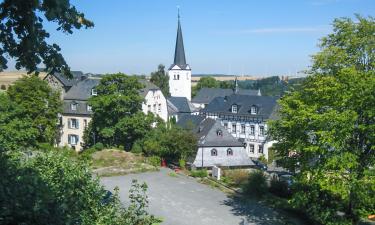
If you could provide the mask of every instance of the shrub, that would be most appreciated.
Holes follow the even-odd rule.
[[[273,194],[277,196],[287,198],[285,197],[290,197],[291,193],[289,189],[288,185],[286,181],[281,181],[275,177],[271,179],[269,191]]]
[[[266,177],[262,171],[254,171],[249,174],[248,179],[246,183],[243,187],[243,190],[245,194],[259,197],[266,193],[267,191]]]
[[[249,174],[249,172],[245,170],[241,169],[237,169],[233,170],[224,170],[223,176],[228,178],[234,185],[238,186],[242,185],[247,181]]]
[[[191,176],[194,177],[201,177],[199,178],[207,177],[208,175],[207,170],[205,169],[200,169],[202,170],[197,170],[191,171]]]
[[[186,161],[182,159],[179,160],[179,165],[181,169],[185,169],[186,163]]]
[[[104,144],[100,142],[96,143],[92,148],[93,148],[98,151],[99,151],[104,149]]]
[[[158,167],[161,165],[161,158],[157,156],[152,156],[147,158],[147,162],[153,166]]]

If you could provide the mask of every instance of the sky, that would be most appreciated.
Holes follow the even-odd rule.
[[[193,74],[228,74],[262,76],[279,75],[301,75],[300,71],[307,69],[311,63],[310,56],[319,51],[318,44],[320,38],[330,33],[332,29],[331,25],[333,20],[340,17],[353,17],[356,12],[364,16],[374,16],[375,8],[375,0],[221,0],[161,0],[157,1],[143,0],[70,0],[73,5],[95,24],[95,28],[76,30],[70,35],[56,31],[56,24],[45,23],[45,27],[50,34],[49,43],[58,43],[62,49],[62,53],[72,70],[95,73],[106,73],[123,72],[129,74],[148,74],[157,69],[158,64],[163,64],[169,67],[173,62],[173,58],[177,26],[177,7],[180,7],[181,21],[187,63],[191,66]]]

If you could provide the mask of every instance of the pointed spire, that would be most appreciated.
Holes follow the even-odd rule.
[[[184,48],[182,32],[180,21],[180,17],[179,8],[178,9],[178,24],[176,42],[174,60],[174,64],[177,65],[182,66],[186,65],[186,62]]]
[[[238,84],[237,75],[235,78],[235,85],[234,90],[234,94],[238,94]]]

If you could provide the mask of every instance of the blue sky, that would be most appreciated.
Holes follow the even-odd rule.
[[[330,32],[333,19],[339,17],[354,17],[354,13],[358,13],[364,16],[374,15],[375,9],[375,0],[369,0],[246,0],[163,0],[158,1],[142,0],[133,1],[123,0],[92,0],[70,1],[90,19],[95,23],[95,27],[87,30],[83,29],[75,32],[71,35],[62,34],[54,30],[56,25],[46,23],[46,28],[51,34],[50,41],[59,44],[65,58],[73,70],[81,70],[85,72],[101,73],[124,72],[130,74],[147,74],[156,69],[159,63],[169,66],[173,60],[177,23],[177,6],[180,6],[182,27],[187,61],[191,65],[193,73],[201,73],[246,74],[258,76],[294,74],[299,71],[306,69],[310,64],[310,55],[318,51],[318,39]]]

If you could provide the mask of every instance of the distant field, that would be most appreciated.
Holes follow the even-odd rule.
[[[14,82],[19,79],[23,77],[23,76],[27,76],[27,72],[25,71],[10,71],[8,72],[0,72],[0,87],[4,85],[5,85],[6,89]],[[43,79],[46,75],[46,73],[42,72],[39,75],[39,77]]]

